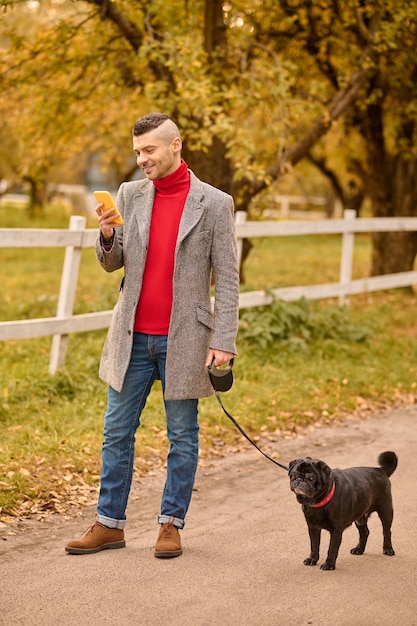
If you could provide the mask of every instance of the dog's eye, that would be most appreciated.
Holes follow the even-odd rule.
[[[307,476],[306,474],[306,479],[311,482],[314,482],[315,478],[314,475],[310,474],[308,474]]]

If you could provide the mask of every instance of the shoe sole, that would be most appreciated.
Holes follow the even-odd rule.
[[[155,557],[160,558],[165,558],[165,559],[169,558],[173,558],[181,555],[182,553],[182,549],[175,551],[158,551],[160,552],[155,551],[154,553]]]
[[[101,545],[94,548],[86,549],[79,548],[65,547],[65,551],[70,554],[74,554],[78,555],[83,554],[90,554],[98,552],[102,550],[109,549],[115,549],[124,548],[126,544],[124,540],[119,542],[114,542],[106,544]]]

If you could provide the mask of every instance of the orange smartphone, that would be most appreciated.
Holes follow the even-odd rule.
[[[121,216],[111,195],[108,191],[94,191],[93,194],[98,203],[104,203],[104,210],[108,210],[112,208],[114,209],[114,213],[115,217],[113,221],[117,224],[123,225],[124,223],[122,216]]]

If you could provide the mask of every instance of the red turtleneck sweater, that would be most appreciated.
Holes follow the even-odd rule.
[[[169,327],[172,304],[172,283],[174,264],[175,249],[180,221],[190,184],[190,177],[187,165],[183,160],[180,167],[173,173],[161,179],[152,181],[155,187],[155,195],[151,221],[148,249],[140,298],[137,306],[134,330],[141,333],[161,335],[167,335]]]

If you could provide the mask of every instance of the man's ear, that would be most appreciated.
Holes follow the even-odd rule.
[[[176,137],[172,142],[172,148],[174,153],[178,153],[181,152],[182,148],[182,141],[180,137]]]

